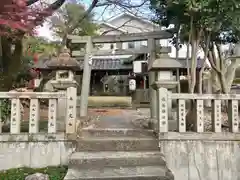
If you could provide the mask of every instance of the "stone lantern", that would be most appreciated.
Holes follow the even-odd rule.
[[[64,47],[58,57],[54,57],[49,61],[47,65],[50,70],[55,71],[56,71],[56,74],[55,79],[51,81],[52,86],[58,91],[62,91],[66,93],[68,93],[68,90],[72,90],[69,93],[71,93],[75,96],[76,96],[77,90],[77,85],[78,85],[74,77],[75,72],[80,69],[79,63],[75,60],[76,59],[71,58],[69,49],[65,47]],[[59,122],[58,126],[61,130],[65,128],[66,114],[68,113],[66,112],[67,108],[66,99],[59,99],[58,102],[58,116]]]
[[[76,86],[77,84],[77,83],[74,78],[74,75],[76,71],[80,69],[79,63],[75,60],[76,59],[71,58],[69,49],[68,49],[65,47],[64,47],[58,57],[55,57],[51,59],[47,65],[49,69],[50,69],[57,72],[56,73],[55,80],[54,80],[51,82],[54,88],[55,88],[58,90],[65,90],[69,87]]]
[[[183,68],[183,66],[180,62],[173,58],[170,58],[168,54],[170,52],[170,48],[166,48],[161,51],[161,53],[158,58],[154,60],[152,64],[149,64],[149,71],[153,71],[156,72],[156,78],[155,82],[150,85],[158,92],[161,87],[168,89],[168,93],[170,93],[180,85],[179,78],[179,72],[177,73],[177,77],[175,77],[173,76],[173,72],[182,68]],[[171,98],[168,103],[168,114],[169,120],[172,120],[172,103]],[[169,122],[170,128],[171,130],[171,122]],[[157,102],[157,106],[159,107],[159,102]],[[173,129],[174,129],[175,124],[174,122]]]
[[[156,90],[158,86],[161,87],[167,88],[168,90],[172,90],[176,88],[179,83],[178,78],[179,80],[179,77],[175,77],[173,76],[173,72],[178,69],[183,68],[183,66],[180,62],[173,58],[170,58],[168,54],[171,51],[167,47],[165,51],[161,51],[161,53],[155,61],[149,66],[149,70],[152,71],[156,72],[156,82],[152,85]]]

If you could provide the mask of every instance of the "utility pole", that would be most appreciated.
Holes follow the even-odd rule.
[[[84,59],[84,66],[82,80],[81,92],[80,103],[80,117],[85,117],[87,116],[88,104],[88,99],[90,88],[91,75],[92,61],[92,57],[91,55],[93,46],[92,41],[91,35],[87,37],[85,56]]]
[[[156,78],[156,73],[152,71],[151,71],[148,73],[149,77],[149,89],[150,105],[150,112],[152,120],[157,118],[157,94],[155,90],[153,89],[151,85],[155,82]],[[156,57],[156,53],[155,50],[156,46],[155,39],[151,38],[152,39],[148,39],[148,43],[147,43],[149,51],[149,53],[148,66],[152,64]]]

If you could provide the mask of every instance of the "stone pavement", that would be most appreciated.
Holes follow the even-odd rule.
[[[131,120],[131,111],[135,111],[134,110],[118,109],[106,109],[106,114],[103,114],[99,119],[94,125],[95,128],[102,128],[100,129],[107,128],[111,128],[121,129],[125,128],[128,129],[132,129],[136,128],[133,124]]]

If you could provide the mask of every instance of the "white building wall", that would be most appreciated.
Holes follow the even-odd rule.
[[[133,64],[133,72],[136,73],[141,73],[142,71],[142,63],[147,61],[134,61]]]
[[[153,31],[159,29],[157,30],[161,29],[155,26],[150,23],[145,22],[140,20],[138,20],[127,15],[126,15],[119,18],[115,19],[111,21],[109,21],[109,24],[111,24],[115,26],[116,27],[121,27],[121,28],[129,33],[133,33],[146,32]]]
[[[98,30],[98,34],[102,34],[106,32],[107,32],[106,35],[118,35],[123,33],[121,31],[113,30],[112,28],[105,26],[104,26],[102,27]],[[106,50],[111,49],[111,44],[113,45],[113,48],[116,48],[116,43],[104,43],[105,44],[101,44],[101,48],[99,49]]]
[[[125,15],[126,16],[121,16],[121,18],[117,18],[113,20],[108,22],[110,24],[116,27],[120,27],[123,30],[129,33],[134,33],[147,32],[161,29],[165,29],[163,28],[159,28],[155,26],[150,23],[143,23],[145,22],[140,20],[134,19],[133,20],[131,16]],[[170,43],[170,39],[161,39],[159,43],[164,47],[169,46],[171,47],[171,53],[169,53],[170,57],[175,58],[176,56],[176,48]],[[108,31],[111,29],[107,27],[102,27],[99,32],[110,31],[106,34],[109,35],[121,34],[122,32],[120,31],[115,31],[117,30]],[[184,46],[179,50],[179,58],[186,58],[187,56],[187,49],[186,45],[182,45]],[[135,42],[135,48],[138,48],[142,46],[140,45],[144,45],[147,46],[147,41],[142,41],[140,42]],[[124,42],[122,45],[123,50],[124,49],[128,49],[128,42]],[[104,49],[110,49],[111,45],[112,44],[103,44],[105,45],[101,48]],[[204,53],[200,51],[199,54],[199,55],[202,59],[204,57]],[[114,48],[116,48],[116,44],[114,44]],[[190,51],[191,53],[191,49],[190,47]]]
[[[138,20],[127,15],[123,16],[120,17],[122,18],[118,18],[108,22],[108,24],[110,24],[116,27],[117,28],[119,28],[128,33],[135,33],[148,32],[156,30],[160,30],[160,28],[150,23],[145,22],[140,20]],[[134,42],[134,48],[140,48],[142,45],[147,46],[147,41],[136,41],[138,42]],[[113,31],[108,32],[107,35],[119,34],[122,32],[120,31],[113,30]],[[160,40],[161,45],[164,46],[168,46],[168,40]],[[101,29],[102,33],[103,32],[109,31],[110,28],[103,26]],[[124,49],[128,49],[128,42],[124,42],[122,45],[123,50]],[[106,45],[102,48],[110,48],[110,45]]]

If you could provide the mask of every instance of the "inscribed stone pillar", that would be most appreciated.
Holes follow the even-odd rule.
[[[170,97],[171,97],[171,93],[172,93],[170,90],[170,89],[167,84],[170,80],[171,82],[172,76],[172,71],[158,71],[157,74],[157,81],[162,81],[163,83],[161,87],[169,89],[168,90],[169,97],[168,100],[168,116],[171,121],[172,119],[172,101]],[[157,101],[158,106],[159,106],[159,102]]]
[[[59,98],[58,101],[57,108],[58,106],[57,113],[57,121],[56,126],[57,124],[57,128],[58,132],[59,130],[61,131],[65,129],[65,117],[67,113],[66,109],[67,105],[66,107],[66,102],[67,102],[65,98]],[[58,92],[64,92],[66,95],[66,88],[65,90],[59,89]]]

